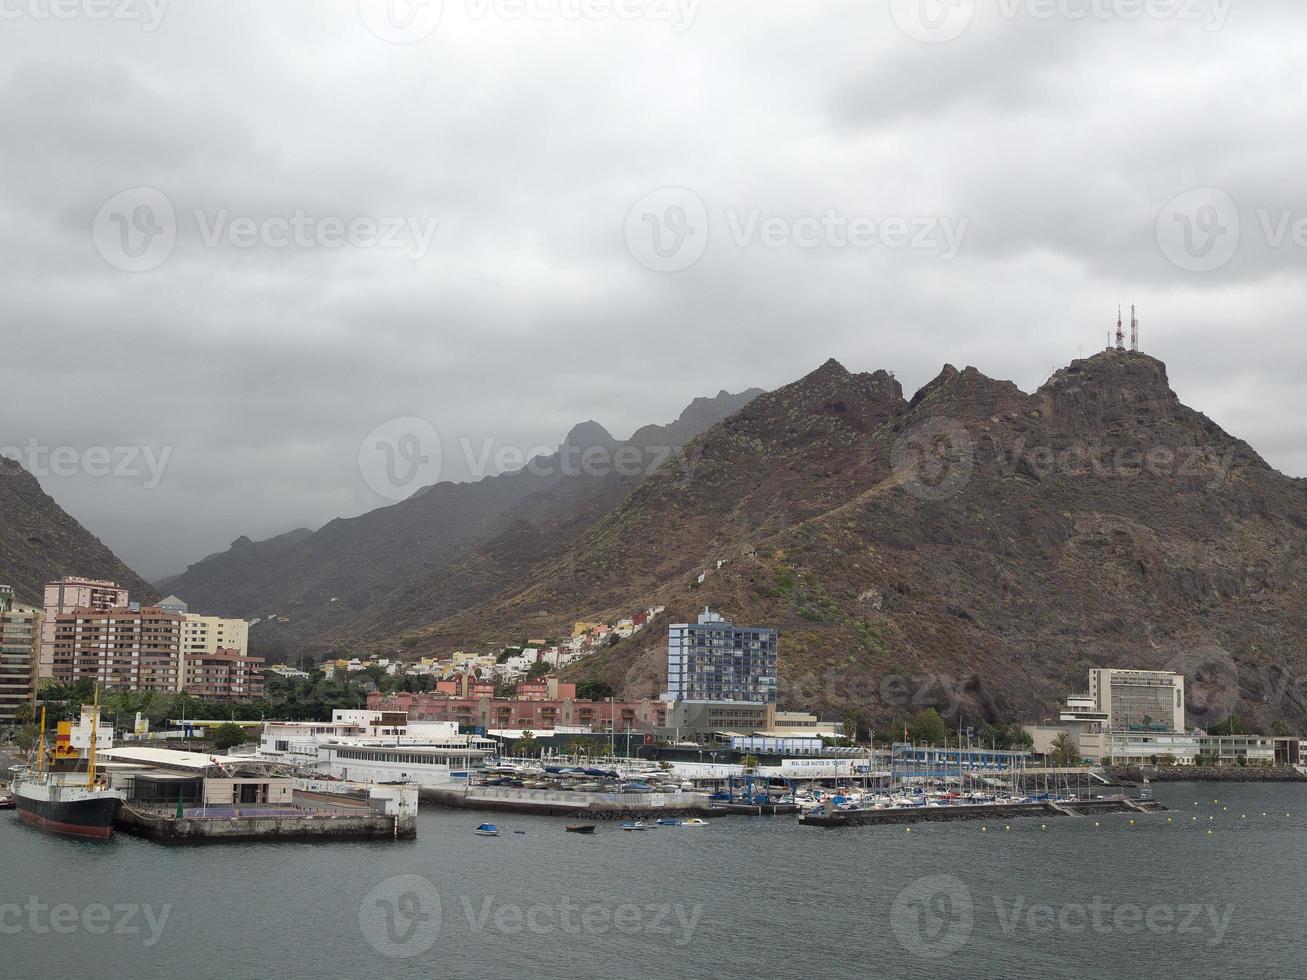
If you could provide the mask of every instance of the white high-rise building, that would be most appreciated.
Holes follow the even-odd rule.
[[[1185,684],[1184,675],[1171,672],[1106,668],[1091,670],[1089,677],[1089,695],[1099,712],[1107,715],[1107,730],[1111,732],[1139,731],[1177,733],[1185,732],[1184,694]]]

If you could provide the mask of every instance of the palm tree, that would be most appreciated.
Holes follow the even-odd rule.
[[[1061,732],[1053,741],[1051,747],[1051,759],[1055,765],[1065,767],[1077,765],[1079,761],[1079,753],[1068,732]]]

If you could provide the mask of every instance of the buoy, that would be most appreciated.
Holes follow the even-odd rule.
[[[1010,831],[1010,825],[1006,825],[1004,829],[1006,830],[1004,831]]]
[[[905,828],[907,833],[911,833],[912,832],[912,828],[910,827],[906,827],[908,828]]]
[[[1095,827],[1099,827],[1100,826],[1099,822],[1095,821],[1094,825]]]
[[[1047,830],[1046,825],[1042,824],[1041,825],[1041,830]]]
[[[1207,834],[1209,835],[1213,834],[1213,831],[1210,829],[1208,829]]]
[[[1246,819],[1246,814],[1242,814],[1244,815],[1241,815],[1241,819]]]
[[[1197,818],[1196,816],[1192,817],[1191,816],[1191,820],[1196,822]]]
[[[987,826],[982,826],[982,832],[987,832]]]
[[[1226,806],[1222,808],[1223,810],[1223,812],[1228,812],[1228,806]]]
[[[1133,818],[1129,820],[1129,824],[1132,825],[1136,824],[1135,823],[1135,821]]]
[[[1172,818],[1168,816],[1167,821],[1168,823],[1172,823]]]

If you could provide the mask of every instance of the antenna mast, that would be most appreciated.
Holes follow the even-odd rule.
[[[1136,306],[1132,303],[1131,332],[1131,351],[1137,353],[1139,350],[1139,321],[1137,317]]]
[[[1123,351],[1125,347],[1123,321],[1121,308],[1119,306],[1118,311],[1118,317],[1115,337],[1116,341],[1116,348]]]

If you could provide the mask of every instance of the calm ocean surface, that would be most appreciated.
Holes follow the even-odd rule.
[[[565,834],[562,820],[492,815],[504,837],[476,838],[476,813],[423,810],[418,841],[394,844],[283,844],[171,848],[123,836],[107,844],[66,841],[20,826],[11,814],[0,814],[0,976],[265,977],[581,977],[927,976],[936,977],[1307,978],[1307,785],[1180,784],[1156,788],[1171,814],[1069,819],[991,825],[963,824],[828,831],[798,827],[791,818],[724,818],[704,827],[624,833],[602,824],[594,837]]]

